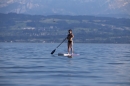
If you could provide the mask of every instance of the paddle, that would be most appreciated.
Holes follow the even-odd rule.
[[[56,47],[57,49],[66,39],[66,38]],[[57,50],[55,49],[50,53],[52,54]]]

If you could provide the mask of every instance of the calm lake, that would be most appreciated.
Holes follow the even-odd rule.
[[[75,43],[74,46],[74,53],[79,54],[81,54],[76,56],[76,55],[71,58],[56,55],[59,53],[67,53],[67,48],[66,43],[63,43],[60,47],[56,49],[56,51],[53,55],[49,54],[60,44],[58,43],[0,43],[0,86],[130,86],[130,44],[95,44]]]

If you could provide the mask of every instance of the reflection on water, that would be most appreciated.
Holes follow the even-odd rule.
[[[73,56],[73,58],[69,58],[61,56],[58,56],[57,53],[62,52],[67,52],[66,45],[67,44],[62,44],[56,51],[54,55],[49,54],[58,44],[52,44],[22,43],[1,43],[0,46],[0,86],[53,86],[130,86],[130,45],[128,44],[88,44],[78,43],[74,45],[74,52],[79,54],[81,55]]]

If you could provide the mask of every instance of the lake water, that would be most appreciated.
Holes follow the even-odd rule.
[[[74,46],[74,52],[81,55],[74,56],[71,58],[56,55],[60,52],[62,53],[66,53],[67,51],[66,45],[65,43],[60,46],[53,55],[50,54],[52,50],[54,50],[58,44],[59,43],[0,43],[0,86],[130,86],[130,44],[91,44],[75,43]]]

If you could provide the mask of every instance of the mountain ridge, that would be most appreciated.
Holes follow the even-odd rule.
[[[130,1],[128,0],[96,0],[68,0],[70,1],[62,0],[30,0],[0,0],[0,12],[3,13],[8,13],[12,12],[20,14],[21,13],[27,14],[40,15],[72,15],[104,15],[118,15],[122,17],[127,17],[123,15],[125,15],[130,16],[130,9],[129,11],[130,5]]]

